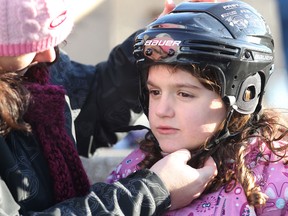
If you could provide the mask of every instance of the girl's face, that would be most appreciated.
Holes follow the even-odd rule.
[[[187,149],[192,150],[204,144],[206,140],[214,134],[226,116],[226,108],[220,97],[217,93],[207,89],[202,85],[198,79],[185,70],[177,69],[172,69],[171,66],[159,65],[150,67],[148,76],[147,85],[149,92],[149,119],[150,127],[160,146],[163,152],[170,153],[180,149]]]

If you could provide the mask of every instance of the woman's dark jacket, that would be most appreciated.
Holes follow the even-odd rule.
[[[43,155],[42,149],[34,135],[17,131],[13,131],[5,137],[0,137],[0,215],[120,215],[158,215],[169,207],[170,203],[169,194],[162,182],[156,175],[148,170],[139,171],[127,178],[113,184],[97,183],[92,185],[87,195],[74,198],[55,204],[53,198],[52,182],[47,163]],[[60,60],[51,67],[50,75],[52,84],[63,86],[69,99],[66,108],[66,127],[68,134],[72,136],[72,123],[76,117],[75,128],[78,151],[84,156],[94,152],[96,148],[113,144],[117,141],[114,131],[131,123],[131,111],[141,113],[138,102],[138,78],[132,53],[132,44],[135,35],[132,35],[122,44],[114,48],[107,61],[94,66],[84,65],[71,61],[67,55],[61,53]],[[81,113],[76,113],[79,108]]]

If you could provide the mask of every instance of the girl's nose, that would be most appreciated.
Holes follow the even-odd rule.
[[[54,48],[51,48],[42,52],[37,53],[34,59],[35,62],[53,62],[56,58],[56,53]]]
[[[174,113],[173,102],[167,98],[162,97],[158,102],[157,106],[156,107],[156,115],[158,115],[160,117],[173,117],[175,112]]]

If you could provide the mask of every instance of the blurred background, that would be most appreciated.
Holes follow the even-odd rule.
[[[75,17],[75,24],[74,29],[68,38],[67,43],[63,48],[70,56],[74,60],[84,63],[93,65],[106,60],[111,49],[116,45],[120,43],[136,30],[144,27],[160,14],[163,9],[165,0],[85,0],[81,1],[77,0],[71,0],[71,8]],[[268,83],[268,88],[265,96],[264,103],[266,107],[288,108],[288,82],[283,45],[283,41],[288,39],[282,36],[282,28],[278,2],[282,1],[287,3],[287,0],[243,0],[251,5],[260,12],[270,27],[275,41],[275,71]],[[83,163],[92,182],[99,181],[104,181],[107,175],[130,151],[129,145],[134,138],[140,135],[136,133],[129,133],[127,137],[115,145],[113,149],[100,149],[96,151],[94,155],[89,158],[82,158]],[[182,0],[173,0],[176,4],[182,2]],[[139,121],[146,121],[145,116]]]

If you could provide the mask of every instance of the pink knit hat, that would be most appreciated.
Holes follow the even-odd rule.
[[[70,14],[68,14],[67,7],[65,0],[0,0],[0,56],[17,56],[32,52],[41,52],[57,45],[66,39],[72,30],[73,24],[72,18]]]

